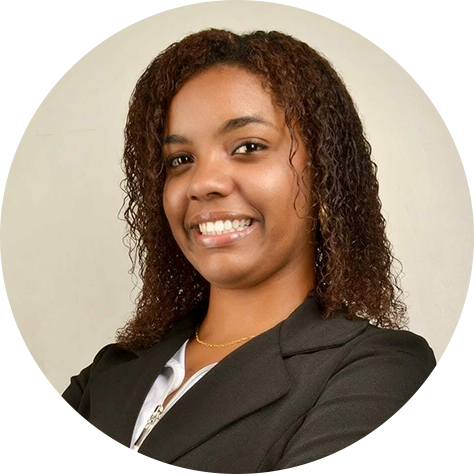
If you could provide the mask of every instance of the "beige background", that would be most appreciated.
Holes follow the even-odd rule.
[[[380,193],[394,251],[404,265],[403,287],[407,290],[411,330],[426,337],[439,359],[447,346],[462,310],[469,282],[472,258],[472,211],[466,178],[454,144],[445,125],[426,95],[403,69],[380,49],[356,33],[323,17],[298,9],[274,4],[253,2],[216,2],[190,6],[166,12],[137,23],[113,36],[86,55],[61,79],[46,98],[31,121],[18,148],[7,182],[2,211],[1,232],[2,265],[10,304],[26,344],[41,369],[57,390],[64,390],[71,376],[90,363],[96,352],[113,339],[115,330],[123,325],[132,310],[133,287],[126,248],[121,244],[125,226],[116,217],[122,202],[120,160],[123,141],[122,134],[129,96],[138,77],[153,57],[170,43],[205,27],[224,27],[240,32],[258,29],[276,29],[296,36],[325,54],[343,76],[364,120],[379,169]]]

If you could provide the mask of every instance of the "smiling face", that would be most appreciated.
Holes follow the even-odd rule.
[[[307,218],[311,201],[304,196],[306,189],[301,181],[301,190],[295,203],[298,188],[295,174],[289,161],[291,137],[285,122],[284,111],[276,105],[270,93],[264,89],[259,77],[243,69],[232,66],[216,66],[188,80],[172,100],[168,113],[165,134],[164,156],[167,164],[167,173],[163,196],[164,209],[176,242],[188,260],[210,284],[229,289],[248,288],[269,279],[285,277],[301,270],[301,266],[311,270],[314,266],[314,247],[310,242],[310,222]],[[301,137],[297,135],[299,146],[292,163],[300,178],[307,158]],[[197,223],[218,221],[221,220],[226,233],[221,233],[222,224],[217,223],[213,231],[220,235],[203,235]],[[309,187],[309,173],[305,173],[305,183]],[[212,231],[212,225],[206,224],[204,231]],[[249,218],[251,225],[242,229],[240,225],[249,223]],[[228,228],[233,222],[235,227],[228,233]]]

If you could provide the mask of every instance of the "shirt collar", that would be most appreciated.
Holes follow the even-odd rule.
[[[189,341],[189,339],[187,339],[178,350],[170,359],[165,365],[165,367],[173,367],[171,368],[178,366],[182,368],[185,368],[185,352],[187,344]]]

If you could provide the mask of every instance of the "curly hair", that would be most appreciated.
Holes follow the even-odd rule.
[[[240,35],[226,30],[208,29],[188,36],[168,47],[154,59],[140,77],[131,96],[125,131],[123,162],[124,218],[128,226],[125,238],[132,263],[131,274],[139,267],[138,277],[143,281],[132,317],[117,333],[117,344],[127,350],[152,347],[179,320],[209,297],[210,285],[187,260],[174,239],[163,209],[163,190],[166,176],[162,145],[168,108],[173,97],[184,83],[197,74],[216,65],[237,66],[259,76],[285,114],[286,123],[297,146],[297,139],[292,124],[296,123],[307,150],[309,159],[307,168],[312,171],[311,204],[312,236],[316,250],[315,273],[315,286],[307,296],[316,296],[327,319],[344,310],[348,318],[365,318],[377,326],[402,329],[407,323],[405,306],[399,280],[400,270],[395,269],[392,247],[385,234],[386,221],[382,215],[376,165],[371,158],[371,150],[355,105],[344,84],[328,60],[304,42],[277,31],[257,31]],[[290,163],[295,151],[290,153]]]

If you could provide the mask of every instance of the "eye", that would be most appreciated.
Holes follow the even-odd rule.
[[[169,168],[177,168],[182,165],[186,163],[186,159],[191,158],[193,158],[189,155],[177,155],[179,156],[174,156],[166,160],[166,167]]]
[[[266,145],[255,140],[248,140],[237,147],[234,151],[238,155],[243,155],[268,148]],[[179,155],[171,157],[165,160],[165,164],[166,168],[174,168],[172,169],[179,168],[183,164],[183,160],[187,158],[193,158],[189,155]],[[242,153],[237,153],[237,151],[245,147],[250,147],[252,150]],[[173,163],[175,160],[179,160],[175,166]]]
[[[266,149],[268,147],[267,146],[259,142],[255,141],[247,141],[239,146],[238,148],[234,150],[234,154],[244,154],[251,153]]]

